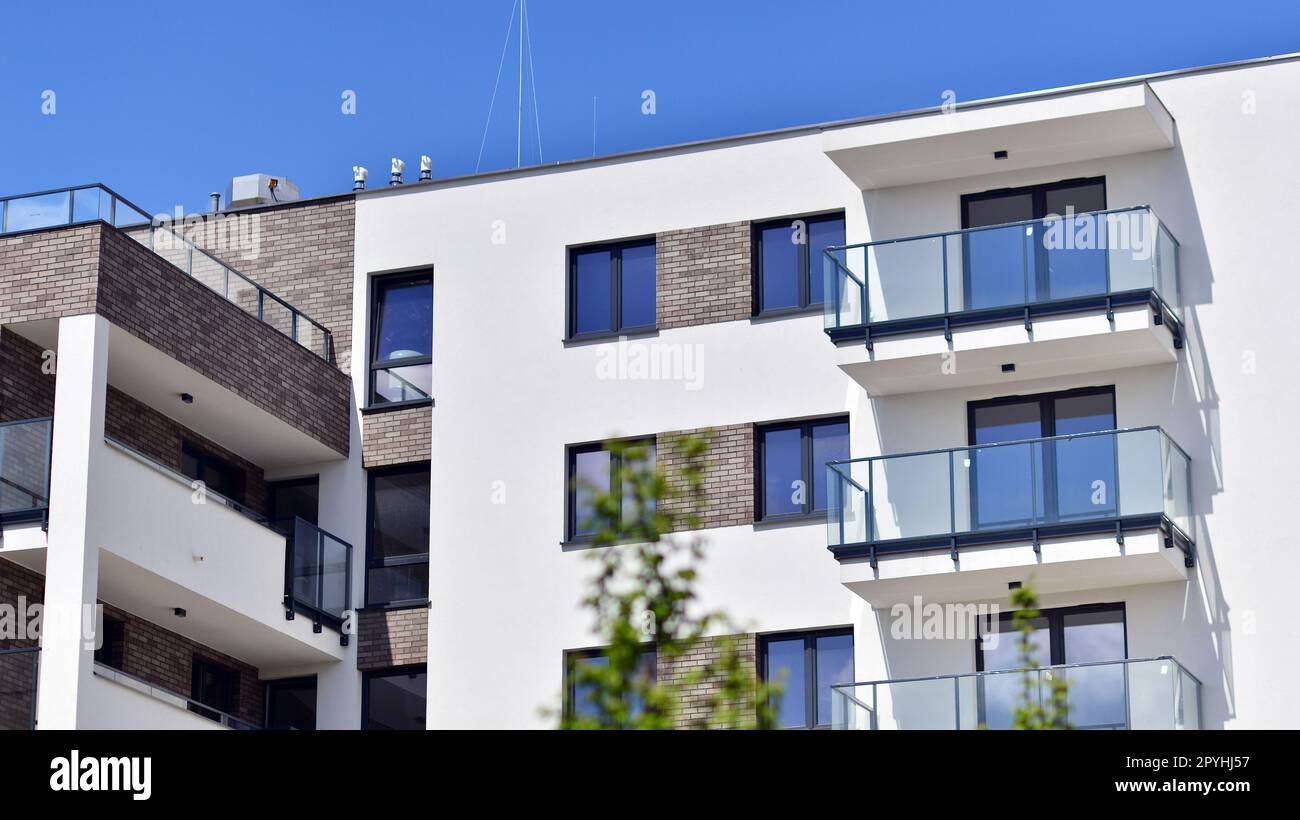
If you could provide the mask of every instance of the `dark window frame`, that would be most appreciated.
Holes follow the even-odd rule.
[[[240,671],[221,662],[205,656],[194,654],[191,660],[191,688],[189,710],[214,720],[220,720],[219,712],[238,718],[242,702],[242,676]],[[224,676],[229,676],[231,685],[231,703],[215,706],[202,700],[207,695],[202,684],[203,678],[201,672],[205,668],[217,671]]]
[[[658,329],[658,284],[657,279],[658,261],[657,236],[652,236],[567,247],[566,276],[566,318],[565,341],[581,341],[652,332]],[[610,314],[612,330],[577,332],[577,257],[583,253],[610,252]],[[656,285],[655,292],[654,321],[646,325],[624,326],[622,322],[622,255],[625,250],[639,247],[653,247],[655,251]]]
[[[362,685],[361,718],[360,729],[369,731],[370,715],[370,687],[373,680],[381,678],[409,676],[424,674],[426,679],[425,720],[425,729],[428,725],[427,664],[413,664],[363,672]]]
[[[421,461],[383,467],[367,470],[366,547],[364,590],[365,608],[388,609],[428,605],[429,597],[383,601],[372,601],[370,597],[369,571],[392,566],[429,565],[429,551],[420,555],[393,557],[378,559],[373,556],[374,514],[375,508],[375,478],[384,476],[423,472],[431,476],[431,461]],[[426,576],[426,593],[428,583]]]
[[[961,226],[964,231],[970,229],[969,207],[971,203],[1015,196],[1029,195],[1031,199],[1031,221],[1041,220],[1047,217],[1046,199],[1048,192],[1101,185],[1102,211],[1106,209],[1108,200],[1105,175],[1094,177],[1080,177],[1039,184],[1003,188],[960,195]],[[1048,275],[1047,251],[1041,242],[1035,242],[1035,294],[1050,294],[1050,281]],[[962,236],[963,266],[962,277],[963,305],[973,304],[971,274],[967,264],[971,258],[970,237],[969,233]],[[1084,211],[1076,213],[1095,213],[1095,211]],[[1041,297],[1033,301],[1044,301]],[[1046,301],[1052,301],[1050,295]]]
[[[581,649],[565,650],[563,654],[563,713],[566,718],[573,719],[576,702],[576,665],[581,659],[606,656],[609,647],[591,647]],[[657,652],[657,647],[652,641],[641,645],[638,656],[650,655],[651,681],[658,682],[659,662]]]
[[[1118,409],[1115,385],[1101,385],[1029,394],[1006,396],[967,402],[967,432],[968,446],[976,447],[976,413],[978,409],[1038,402],[1040,429],[1038,438],[1052,438],[1056,436],[1055,402],[1060,399],[1099,395],[1108,395],[1111,400],[1111,410],[1116,430],[1118,427]],[[1051,450],[1045,448],[1043,470],[1044,506],[1050,510],[1058,510],[1055,479],[1057,466]],[[976,525],[979,508],[978,494],[979,486],[978,458],[973,458],[969,482],[972,527]],[[1053,476],[1053,481],[1046,478],[1049,473]]]
[[[198,476],[187,476],[193,480],[202,482],[205,489],[215,493],[242,506],[247,504],[248,470],[219,455],[212,453],[209,448],[188,439],[183,439],[181,447],[182,459],[187,456],[195,460]],[[203,477],[208,468],[212,468],[223,474],[223,485],[234,482],[234,487],[223,486],[219,488],[210,486]]]
[[[281,515],[281,511],[276,508],[276,489],[309,486],[317,486],[317,508],[316,519],[308,522],[314,525],[319,525],[319,493],[320,475],[314,475],[299,478],[270,481],[265,482],[266,490],[266,518],[271,527],[279,531],[283,531],[286,536],[292,536],[293,531],[292,518]]]
[[[764,307],[762,299],[764,273],[761,235],[764,230],[775,228],[792,228],[794,222],[803,221],[810,230],[812,224],[837,220],[844,224],[847,232],[846,212],[839,210],[762,220],[751,225],[751,284],[752,298],[751,313],[754,318],[765,318],[810,313],[820,309],[824,305],[823,301],[811,302],[812,277],[823,273],[811,258],[811,243],[807,241],[798,246],[797,267],[796,271],[797,305],[769,309]]]
[[[317,720],[319,720],[319,683],[317,674],[277,679],[265,681],[264,688],[264,703],[263,728],[272,729],[273,725],[271,712],[272,700],[272,690],[281,687],[300,687],[310,683],[315,689],[317,693],[317,706],[316,710]]]
[[[755,463],[754,480],[754,514],[756,523],[801,520],[822,517],[826,511],[815,509],[815,487],[826,478],[816,476],[817,469],[813,459],[813,428],[835,424],[851,424],[849,415],[841,415],[756,424],[754,430]],[[805,484],[805,500],[801,511],[792,513],[767,514],[765,497],[766,469],[765,433],[791,429],[800,429],[801,461],[801,479]],[[849,430],[851,444],[851,426]]]
[[[101,626],[102,630],[101,646],[93,651],[94,662],[119,671],[124,671],[126,654],[126,635],[127,629],[125,620],[105,613],[102,618]]]
[[[1067,615],[1119,611],[1124,637],[1123,659],[1127,660],[1129,656],[1127,639],[1128,631],[1126,604],[1121,601],[1039,609],[1040,616],[1048,619],[1049,641],[1049,665],[1064,665],[1064,620]],[[976,657],[976,672],[985,672],[983,645],[983,626],[979,625],[978,633],[975,639]],[[1004,622],[1010,622],[1014,616],[1013,611],[1004,611],[999,614],[999,626]],[[1002,632],[1015,637],[1017,632]]]
[[[608,451],[612,442],[629,446],[648,446],[657,461],[657,439],[653,436],[642,436],[610,441],[589,442],[567,446],[565,456],[565,524],[564,535],[566,544],[588,543],[594,538],[594,534],[578,534],[579,523],[577,519],[577,490],[576,477],[577,456],[586,453]],[[615,491],[615,478],[620,470],[621,458],[611,453],[610,458],[610,473],[609,492]]]
[[[831,724],[818,724],[816,717],[818,694],[817,690],[816,641],[820,638],[849,636],[852,640],[856,652],[856,641],[852,625],[819,629],[760,634],[758,638],[756,667],[759,681],[768,682],[768,644],[802,639],[804,643],[803,653],[805,708],[805,723],[802,729],[828,729]],[[856,677],[856,657],[852,654],[855,672],[850,677]],[[852,679],[843,683],[854,683]]]
[[[432,404],[432,396],[396,402],[374,402],[375,377],[377,372],[400,366],[432,365],[433,357],[431,353],[427,356],[380,359],[376,357],[379,339],[380,296],[387,287],[418,282],[424,279],[429,280],[431,311],[432,307],[433,272],[431,268],[422,268],[418,270],[372,275],[369,282],[368,306],[369,328],[367,344],[366,400],[364,410],[383,410]]]

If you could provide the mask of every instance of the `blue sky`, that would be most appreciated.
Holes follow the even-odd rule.
[[[513,0],[383,3],[221,2],[178,3],[7,3],[0,26],[0,193],[16,193],[92,181],[103,181],[148,210],[205,209],[208,191],[223,189],[231,176],[259,171],[288,176],[309,196],[348,190],[354,163],[371,169],[371,184],[385,184],[389,156],[407,160],[407,179],[416,178],[419,154],[433,156],[435,177],[473,172]],[[597,98],[596,149],[599,154],[939,104],[946,89],[963,100],[1300,50],[1300,4],[1290,0],[1091,2],[828,2],[531,0],[529,7],[543,159],[548,162],[592,155],[592,97]],[[516,70],[512,43],[483,157],[483,169],[514,166]],[[356,115],[341,113],[343,91],[356,92]],[[655,93],[655,114],[642,115],[642,93]],[[54,91],[55,115],[42,114],[42,94]],[[531,131],[525,165],[538,159]]]

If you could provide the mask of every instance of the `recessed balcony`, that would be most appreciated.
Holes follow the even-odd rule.
[[[1004,596],[1008,583],[1022,580],[1032,573],[1040,593],[1183,580],[1194,559],[1189,457],[1168,435],[1154,426],[831,462],[828,467],[828,546],[841,564],[841,582],[876,607],[903,601],[922,589],[931,600],[982,600]]]
[[[1152,658],[857,683],[832,686],[832,728],[863,730],[935,730],[1012,729],[1015,709],[1022,701],[1028,676],[1028,690],[1033,705],[1048,706],[1054,681],[1063,680],[1067,683],[1066,719],[1076,729],[1142,730],[1147,729],[1200,729],[1200,681],[1171,656]]]
[[[830,248],[824,252],[825,331],[837,347],[838,365],[874,396],[1056,376],[1175,361],[1184,341],[1176,239],[1148,206],[1063,216]]]
[[[41,418],[0,423],[0,548],[16,549],[22,546],[45,546],[43,530],[48,520],[52,418]]]

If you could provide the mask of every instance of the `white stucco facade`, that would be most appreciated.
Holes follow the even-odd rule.
[[[565,445],[654,432],[849,413],[853,458],[966,445],[967,401],[1097,385],[1114,385],[1118,428],[1159,425],[1191,455],[1195,566],[1171,562],[1169,576],[1127,575],[1141,549],[1135,535],[1128,558],[1109,540],[1116,559],[1099,572],[1068,573],[1043,596],[1046,606],[1124,602],[1128,658],[1172,655],[1202,681],[1202,724],[1208,728],[1298,725],[1300,718],[1285,682],[1300,664],[1300,635],[1288,612],[1287,563],[1297,544],[1285,512],[1298,487],[1294,438],[1276,426],[1300,397],[1288,365],[1290,224],[1298,206],[1293,182],[1300,174],[1291,136],[1300,128],[1300,61],[1284,59],[1130,82],[1135,94],[1087,88],[943,114],[784,133],[557,167],[369,192],[357,198],[357,338],[365,337],[367,279],[381,273],[425,267],[435,271],[428,725],[433,728],[547,726],[560,703],[564,650],[593,645],[590,618],[578,605],[591,570],[583,550],[564,549]],[[832,345],[818,316],[744,320],[660,330],[648,344],[700,346],[704,365],[698,391],[676,381],[601,378],[598,359],[614,342],[565,344],[566,248],[677,229],[843,209],[849,243],[959,229],[961,194],[1074,178],[1105,177],[1107,208],[1150,205],[1178,239],[1187,344],[1175,350],[1161,328],[1141,332],[1164,347],[1140,348],[1135,361],[1087,356],[1090,329],[1036,367],[947,386],[934,381],[873,398],[847,371],[852,357],[873,366],[865,351]],[[855,677],[861,681],[975,671],[972,641],[894,642],[883,614],[850,587],[864,570],[830,555],[824,523],[776,528],[749,525],[709,529],[702,599],[760,634],[850,624],[855,634]],[[957,573],[950,568],[914,575],[911,592],[938,601]],[[1033,361],[1033,341],[1021,331],[1018,341],[993,343],[999,354]],[[1000,140],[1011,145],[1011,161],[999,166],[983,149]],[[1032,578],[1035,557],[1006,565]],[[1082,538],[1053,545],[1054,550],[1084,549]],[[1007,602],[995,586],[981,600]],[[889,187],[871,187],[873,167]]]

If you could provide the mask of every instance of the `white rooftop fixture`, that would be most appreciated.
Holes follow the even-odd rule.
[[[234,177],[226,191],[227,210],[245,207],[296,201],[300,198],[299,188],[284,177],[258,173]]]
[[[396,158],[391,158],[391,165],[390,185],[402,185],[402,175],[405,164],[403,160]]]
[[[366,186],[366,182],[368,175],[368,169],[362,166],[353,166],[354,184],[353,190],[364,190]]]

